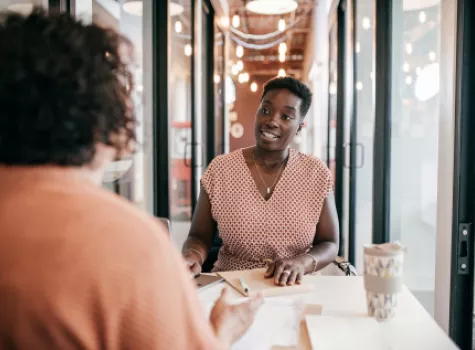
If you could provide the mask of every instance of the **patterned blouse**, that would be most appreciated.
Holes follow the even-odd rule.
[[[289,159],[270,198],[266,201],[259,191],[247,165],[241,149],[215,158],[202,176],[201,183],[210,199],[212,216],[217,224],[217,228],[223,242],[213,271],[241,270],[264,267],[267,259],[284,259],[293,258],[305,253],[311,248],[324,201],[332,190],[332,177],[330,171],[321,160],[290,148]]]

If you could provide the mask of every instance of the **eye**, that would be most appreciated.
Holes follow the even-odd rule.
[[[266,107],[262,107],[260,110],[261,113],[265,115],[267,115],[269,112],[267,108]]]
[[[283,115],[283,119],[288,120],[292,120],[293,118],[291,116],[287,115]]]

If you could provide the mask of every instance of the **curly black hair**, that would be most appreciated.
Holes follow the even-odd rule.
[[[131,100],[132,76],[119,52],[123,38],[113,30],[105,29],[93,24],[84,24],[67,14],[49,14],[37,7],[29,16],[7,13],[0,13],[0,163],[8,165],[45,165],[78,166],[89,164],[93,159],[97,142],[115,147],[119,152],[136,140],[136,121]],[[126,135],[126,141],[119,142],[117,135]]]
[[[286,89],[301,99],[302,102],[300,108],[300,118],[304,119],[309,110],[311,105],[312,99],[312,93],[308,87],[303,83],[297,79],[293,77],[289,76],[283,77],[276,77],[271,79],[265,83],[261,100],[262,100],[267,93],[272,90],[281,89]]]

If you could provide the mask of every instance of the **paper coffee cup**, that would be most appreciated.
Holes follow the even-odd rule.
[[[364,245],[364,281],[366,292],[368,311],[369,316],[375,317],[379,320],[386,320],[395,316],[398,303],[398,298],[403,286],[403,265],[405,248],[398,243],[389,243],[378,245]]]

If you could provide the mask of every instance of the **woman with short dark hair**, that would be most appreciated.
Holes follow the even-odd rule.
[[[292,285],[301,281],[303,275],[316,272],[333,261],[337,255],[339,235],[338,220],[332,190],[332,180],[330,171],[322,161],[289,148],[289,144],[300,131],[311,104],[312,94],[306,85],[291,76],[271,79],[265,86],[255,121],[255,146],[220,156],[213,160],[201,179],[202,189],[194,215],[189,235],[182,251],[193,273],[199,273],[210,249],[213,232],[217,229],[223,241],[213,271],[239,270],[268,267],[266,277],[273,277],[276,285]]]

